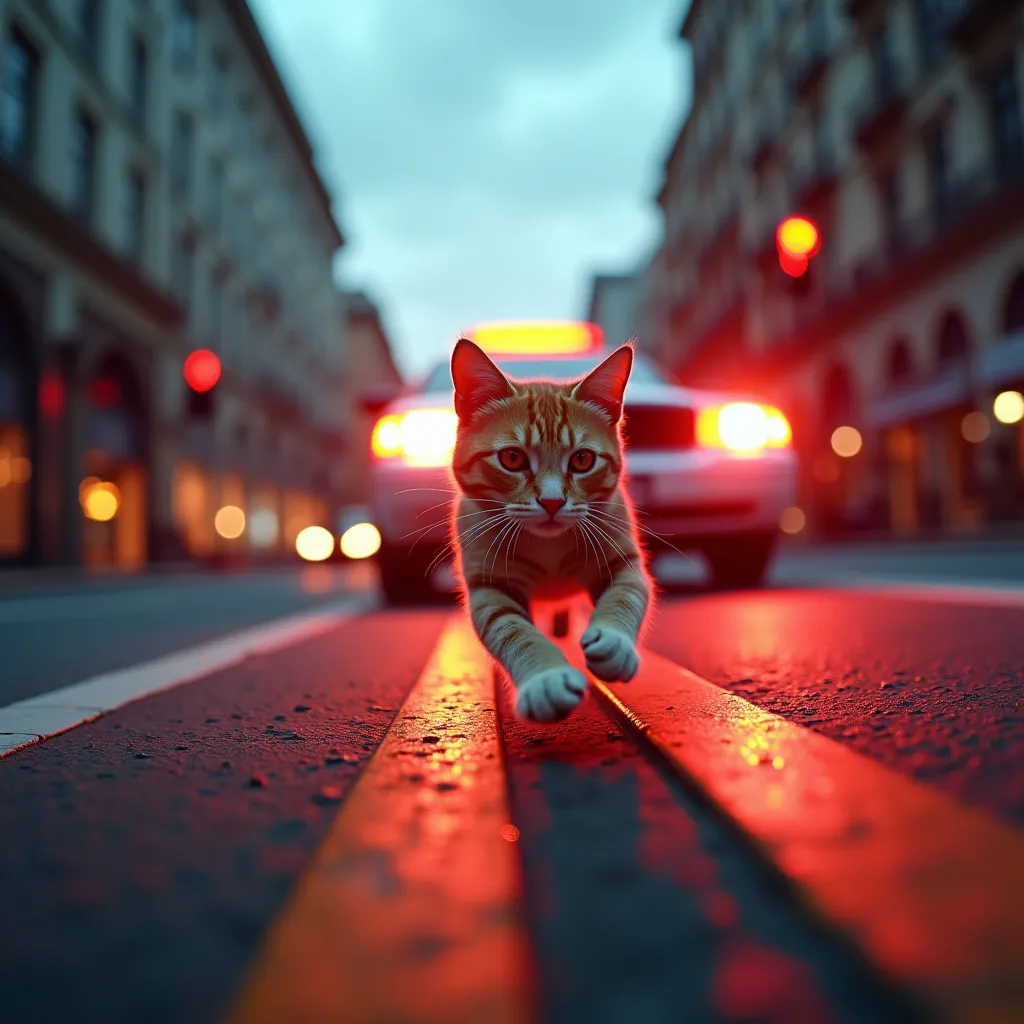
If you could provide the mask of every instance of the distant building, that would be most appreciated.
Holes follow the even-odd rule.
[[[618,275],[600,274],[593,277],[586,316],[587,320],[600,326],[604,334],[606,344],[613,347],[632,338],[637,333],[642,281],[641,274],[624,274]]]
[[[342,485],[334,473],[348,417],[342,397],[347,343],[332,274],[333,256],[344,243],[308,141],[245,0],[0,1],[0,553],[0,560],[132,568],[149,561],[237,551],[289,553],[299,528],[329,520]],[[182,366],[188,352],[211,347],[222,360],[223,376],[208,397],[195,397],[184,384]],[[241,507],[248,521],[237,538],[238,515],[215,520],[219,508]],[[98,480],[116,497],[88,498]]]
[[[994,422],[993,398],[998,391],[1024,387],[1024,13],[1022,4],[966,0],[765,0],[756,3],[692,0],[681,31],[693,55],[693,105],[668,157],[659,201],[666,238],[656,262],[649,312],[671,361],[686,381],[753,387],[786,405],[805,469],[803,502],[816,529],[887,528],[907,533],[933,528],[969,529],[990,518],[1024,515],[1019,499],[1022,459],[1021,426]],[[805,294],[796,295],[779,269],[774,235],[780,219],[796,211],[814,218],[824,239]],[[855,454],[837,455],[831,439],[840,426],[854,427],[864,442]]]
[[[347,405],[352,409],[352,419],[347,433],[348,445],[345,465],[347,502],[351,504],[366,503],[370,497],[369,467],[371,434],[378,416],[361,408],[361,398],[375,394],[383,395],[401,388],[403,381],[394,361],[389,339],[378,308],[364,292],[354,291],[344,295],[348,349],[346,380]]]

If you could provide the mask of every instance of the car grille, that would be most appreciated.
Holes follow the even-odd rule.
[[[695,414],[693,409],[676,407],[627,406],[624,414],[623,436],[628,450],[679,450],[693,447],[695,443]]]

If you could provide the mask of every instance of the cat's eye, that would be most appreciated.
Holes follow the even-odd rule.
[[[527,462],[527,457],[521,448],[510,447],[499,450],[498,455],[499,465],[504,469],[511,472],[519,472],[526,468]]]
[[[581,473],[586,472],[593,468],[596,460],[595,454],[591,449],[582,448],[577,450],[570,456],[569,465],[570,469],[574,472]]]

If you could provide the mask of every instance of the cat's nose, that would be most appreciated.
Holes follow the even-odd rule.
[[[551,518],[554,518],[557,513],[566,503],[566,498],[561,497],[557,498],[542,498],[538,499],[539,503],[548,513]]]

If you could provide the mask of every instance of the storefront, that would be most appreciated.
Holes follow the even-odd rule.
[[[0,563],[22,560],[27,556],[30,545],[31,480],[33,471],[31,438],[33,373],[29,356],[29,342],[15,309],[0,296]]]
[[[100,360],[85,388],[84,443],[78,497],[81,514],[81,545],[83,563],[89,568],[128,570],[141,568],[147,561],[148,475],[147,430],[142,386],[133,368],[123,356],[113,353]]]
[[[975,400],[966,364],[959,364],[925,381],[904,380],[867,407],[865,425],[880,439],[888,501],[889,525],[894,532],[905,535],[942,527],[967,528],[977,525],[983,516],[979,471],[978,432],[971,429]]]

